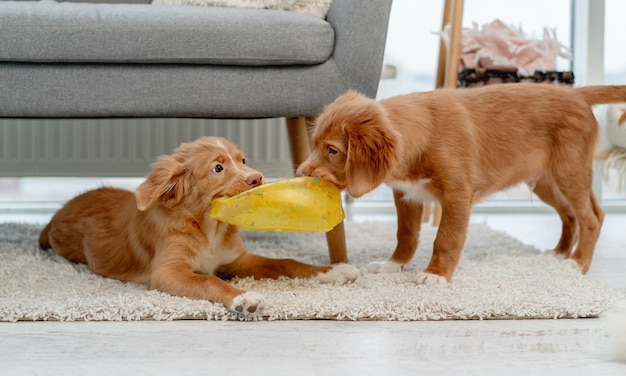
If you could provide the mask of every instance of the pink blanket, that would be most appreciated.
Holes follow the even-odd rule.
[[[497,19],[490,23],[483,25],[481,30],[475,23],[473,28],[463,28],[462,32],[460,65],[464,68],[483,68],[505,70],[515,70],[524,75],[532,75],[534,71],[556,71],[556,57],[571,59],[570,50],[556,40],[556,31],[545,28],[542,39],[532,39],[525,35],[522,30],[505,24]],[[440,35],[448,46],[449,44],[451,26],[447,25]]]

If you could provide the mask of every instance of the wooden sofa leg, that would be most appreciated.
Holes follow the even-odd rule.
[[[286,121],[294,172],[301,163],[307,158],[310,153],[310,143],[309,134],[310,130],[313,125],[313,119],[302,117],[293,118],[287,116]],[[334,264],[337,263],[344,263],[348,261],[345,234],[344,223],[342,222],[333,229],[326,233],[327,243],[329,252],[330,262]]]
[[[344,263],[348,262],[347,248],[345,239],[345,235],[344,222],[340,222],[335,228],[328,232],[326,234],[327,243],[329,251],[329,256],[331,264]]]
[[[308,133],[310,127],[307,123],[307,118],[301,117],[294,118],[289,116],[286,120],[288,136],[290,144],[290,148],[292,159],[294,173],[299,165],[310,155],[310,142]]]

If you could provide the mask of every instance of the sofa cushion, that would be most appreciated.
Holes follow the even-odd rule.
[[[256,0],[252,1],[248,0],[153,0],[151,4],[168,5],[185,5],[208,6],[215,6],[241,8],[268,9],[277,9],[300,12],[316,16],[325,19],[331,4],[333,0]]]
[[[330,24],[319,18],[301,13],[276,10],[236,9],[232,8],[136,4],[59,3],[49,0],[37,2],[16,1],[4,2],[0,16],[0,60],[15,62],[56,62],[143,63],[178,63],[252,66],[267,65],[319,64],[329,59],[334,47],[334,32]]]

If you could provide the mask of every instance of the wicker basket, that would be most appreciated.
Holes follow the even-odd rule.
[[[574,73],[570,71],[557,72],[559,71],[548,71],[542,72],[536,71],[533,75],[529,76],[518,75],[517,70],[508,70],[482,69],[464,69],[459,71],[457,87],[473,87],[499,83],[508,83],[527,82],[542,83],[546,82],[570,85],[574,85]]]

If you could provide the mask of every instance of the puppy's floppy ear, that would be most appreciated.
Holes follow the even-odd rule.
[[[189,172],[187,168],[173,157],[165,155],[160,157],[152,166],[152,170],[149,174],[146,179],[138,188],[135,193],[138,209],[144,211],[153,206],[158,199],[162,199],[164,202],[174,204],[180,201],[189,187],[184,176]]]
[[[393,129],[382,105],[371,99],[367,99],[370,103],[362,108],[356,116],[352,117],[344,127],[344,131],[348,139],[348,144],[346,162],[346,182],[348,193],[353,197],[359,197],[369,192],[384,182],[394,165],[398,164],[398,135]]]

